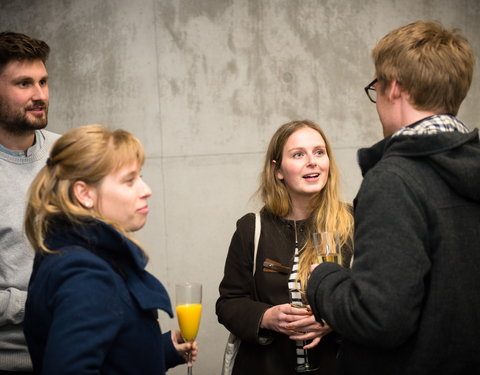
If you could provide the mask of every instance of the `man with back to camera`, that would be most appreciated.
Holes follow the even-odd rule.
[[[23,232],[23,220],[27,190],[39,170],[45,165],[51,145],[58,136],[46,130],[49,99],[48,76],[45,65],[50,49],[45,42],[17,33],[3,31],[0,35],[0,212],[0,374],[25,374],[32,373],[32,367],[24,337],[22,326],[27,290],[34,254]]]
[[[343,337],[339,360],[340,374],[437,374],[480,374],[480,202],[480,149],[478,129],[470,130],[455,117],[470,87],[475,62],[471,46],[457,30],[447,30],[439,23],[419,21],[392,31],[378,42],[372,53],[375,66],[375,79],[365,89],[371,101],[375,103],[385,138],[370,148],[359,150],[358,159],[364,178],[355,201],[355,257],[351,271],[332,263],[319,264],[313,271],[308,286],[308,299],[318,320],[322,318]]]

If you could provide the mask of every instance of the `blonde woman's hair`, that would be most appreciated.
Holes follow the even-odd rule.
[[[466,38],[460,34],[458,29],[447,30],[440,23],[428,21],[418,21],[394,30],[389,33],[378,42],[372,52],[376,73],[382,92],[389,87],[391,81],[395,79],[409,93],[416,108],[420,110],[427,110],[447,113],[456,115],[462,102],[466,96],[471,84],[475,61],[472,49]]]
[[[353,219],[349,205],[341,201],[339,190],[339,171],[334,159],[330,143],[319,125],[309,120],[302,120],[289,122],[281,126],[274,134],[269,144],[265,158],[264,166],[261,176],[261,183],[257,192],[261,197],[266,208],[277,216],[285,217],[292,211],[292,203],[284,182],[277,178],[277,171],[281,167],[284,146],[290,136],[298,130],[307,127],[317,131],[325,142],[328,157],[330,166],[327,181],[323,189],[312,198],[312,212],[307,222],[306,241],[300,252],[298,276],[302,289],[306,287],[311,264],[318,263],[313,246],[313,232],[335,232],[341,247],[351,249],[353,241]]]
[[[137,241],[118,224],[110,221],[104,217],[94,208],[88,209],[81,205],[74,194],[73,187],[76,181],[82,181],[91,186],[98,186],[104,177],[126,165],[136,161],[142,166],[144,162],[144,150],[139,140],[129,132],[122,130],[110,130],[102,125],[92,124],[78,127],[66,133],[56,141],[52,148],[46,165],[42,168],[30,187],[27,203],[25,222],[25,229],[27,237],[36,252],[53,252],[45,246],[45,239],[52,223],[57,217],[62,216],[73,223],[80,224],[93,219],[99,219],[111,225],[138,245]]]

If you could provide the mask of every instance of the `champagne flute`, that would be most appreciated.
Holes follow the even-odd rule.
[[[308,353],[308,349],[303,348],[306,344],[307,344],[307,340],[303,340],[302,343],[303,345],[302,349],[303,349],[304,353],[304,364],[297,365],[295,369],[296,373],[306,373],[313,372],[318,370],[318,367],[313,366],[309,361]],[[304,293],[302,293],[302,304],[297,303],[291,304],[293,307],[305,310],[307,310],[307,306],[308,302],[306,301],[306,297]]]
[[[176,292],[176,309],[178,321],[182,337],[187,342],[193,342],[197,335],[200,323],[201,313],[202,307],[201,303],[202,299],[202,284],[198,283],[183,282],[183,283],[176,284],[175,288]],[[190,351],[187,366],[187,374],[192,375],[192,369],[193,365],[191,355]]]
[[[313,233],[313,246],[316,254],[317,260],[319,264],[325,262],[333,262],[343,266],[343,261],[341,251],[340,241],[338,235],[333,232],[322,232],[318,233]],[[334,340],[340,345],[342,338],[338,337]],[[322,325],[326,324],[326,322],[322,320]]]
[[[341,253],[338,239],[334,232],[322,232],[318,233],[313,233],[313,244],[317,258],[318,263],[329,262],[333,262],[342,265],[342,257]]]
[[[306,294],[296,287],[290,290],[290,294],[292,299],[290,305],[295,308],[306,310],[308,303],[306,299]],[[319,369],[310,364],[308,354],[308,349],[303,348],[307,344],[306,340],[302,340],[302,345],[302,349],[304,353],[304,363],[296,366],[295,371],[298,373],[304,373],[313,372]]]

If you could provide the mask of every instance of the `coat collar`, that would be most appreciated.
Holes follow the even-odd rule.
[[[65,219],[54,222],[54,227],[49,233],[46,240],[47,247],[53,250],[60,250],[67,247],[75,246],[84,248],[105,260],[119,273],[123,276],[128,289],[142,310],[160,309],[168,313],[173,318],[171,303],[166,290],[159,280],[145,270],[148,259],[141,249],[134,243],[111,226],[99,220],[93,219],[81,225],[74,225]]]
[[[471,142],[478,142],[478,129],[474,129],[473,131],[467,134],[456,132],[448,132],[431,135],[419,135],[387,137],[369,148],[363,148],[358,151],[357,158],[363,176],[382,159],[392,156],[419,157],[431,156],[445,152]]]

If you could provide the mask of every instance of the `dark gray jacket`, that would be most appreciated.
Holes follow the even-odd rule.
[[[308,289],[308,297],[317,318],[323,318],[344,337],[340,358],[341,374],[480,374],[480,147],[477,129],[468,134],[454,133],[420,136],[401,136],[385,139],[370,148],[359,151],[359,161],[364,178],[355,202],[355,257],[352,270],[343,269],[333,263],[320,265],[311,276]]]

